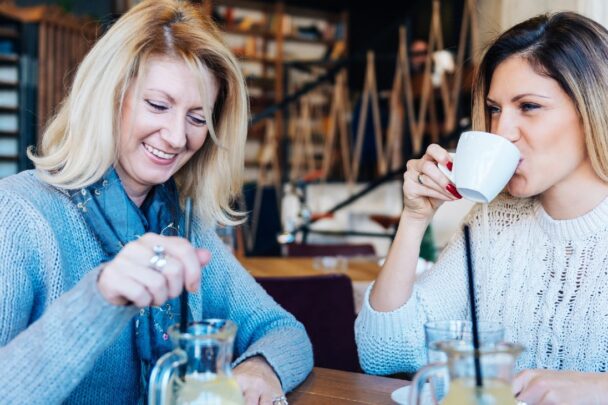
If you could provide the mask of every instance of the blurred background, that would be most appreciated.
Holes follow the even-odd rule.
[[[473,74],[485,43],[513,24],[540,13],[562,10],[578,11],[603,23],[608,20],[608,5],[602,0],[415,0],[397,2],[386,0],[352,2],[344,0],[210,0],[193,2],[220,24],[225,41],[239,58],[251,96],[251,119],[245,159],[247,177],[239,207],[250,212],[249,221],[241,227],[220,231],[241,256],[277,256],[289,252],[279,241],[327,245],[350,244],[371,246],[373,255],[384,256],[392,239],[402,206],[400,181],[406,160],[419,155],[432,141],[453,148],[460,132],[470,128],[470,93]],[[19,0],[0,2],[0,178],[32,166],[25,155],[26,146],[37,144],[48,120],[54,115],[69,86],[75,69],[93,43],[121,15],[138,2],[130,0],[63,0],[51,1]],[[422,258],[432,262],[471,204],[460,202],[446,205],[433,221]]]

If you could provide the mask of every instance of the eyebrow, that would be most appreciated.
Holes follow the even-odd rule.
[[[537,97],[545,99],[549,99],[550,97],[534,93],[524,93],[516,96],[511,99],[511,102],[516,102],[521,99],[525,97],[530,96]],[[497,104],[496,102],[489,97],[486,97],[486,102]]]
[[[175,100],[170,94],[163,90],[154,88],[150,88],[149,91],[152,91],[160,93],[167,97],[172,104],[175,104],[176,102]],[[191,109],[196,111],[201,110],[202,112],[203,108],[204,107],[201,106]]]

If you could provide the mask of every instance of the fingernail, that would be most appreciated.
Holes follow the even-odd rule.
[[[447,169],[450,171],[452,171],[453,163],[454,162],[448,162],[446,165]]]
[[[449,192],[455,197],[459,199],[463,198],[462,197],[458,192],[456,188],[453,184],[452,184],[451,183],[446,186],[447,191]]]

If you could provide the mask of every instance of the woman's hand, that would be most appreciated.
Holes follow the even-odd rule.
[[[243,393],[246,405],[272,405],[275,398],[280,397],[284,394],[279,379],[270,366],[263,357],[257,356],[249,359],[238,365],[234,370],[235,377]]]
[[[403,187],[404,199],[404,214],[410,219],[429,222],[432,217],[441,204],[445,201],[453,201],[462,198],[457,192],[455,187],[436,165],[441,164],[451,169],[451,157],[447,151],[438,145],[433,144],[428,147],[424,156],[420,159],[412,159],[407,162],[407,169],[404,175],[404,183]]]
[[[159,306],[171,298],[177,297],[185,287],[189,291],[197,291],[201,281],[201,269],[210,259],[210,254],[207,250],[194,248],[186,239],[179,237],[168,237],[151,233],[147,233],[135,241],[131,242],[124,246],[114,259],[105,265],[98,278],[98,287],[103,297],[109,302],[115,305],[125,305],[132,304],[140,308],[152,305]],[[164,248],[166,263],[157,270],[151,264],[151,260],[155,255],[154,249],[156,246]]]
[[[512,387],[517,399],[529,405],[572,404],[598,404],[605,403],[608,396],[608,377],[603,373],[590,373],[534,369],[521,371],[513,381]]]

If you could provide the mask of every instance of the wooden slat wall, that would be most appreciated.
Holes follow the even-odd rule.
[[[53,7],[46,7],[50,10],[40,19],[39,39],[39,69],[38,92],[38,126],[40,134],[50,118],[56,113],[60,104],[70,87],[73,77],[78,65],[93,44],[98,35],[99,27],[96,23],[66,14]]]

